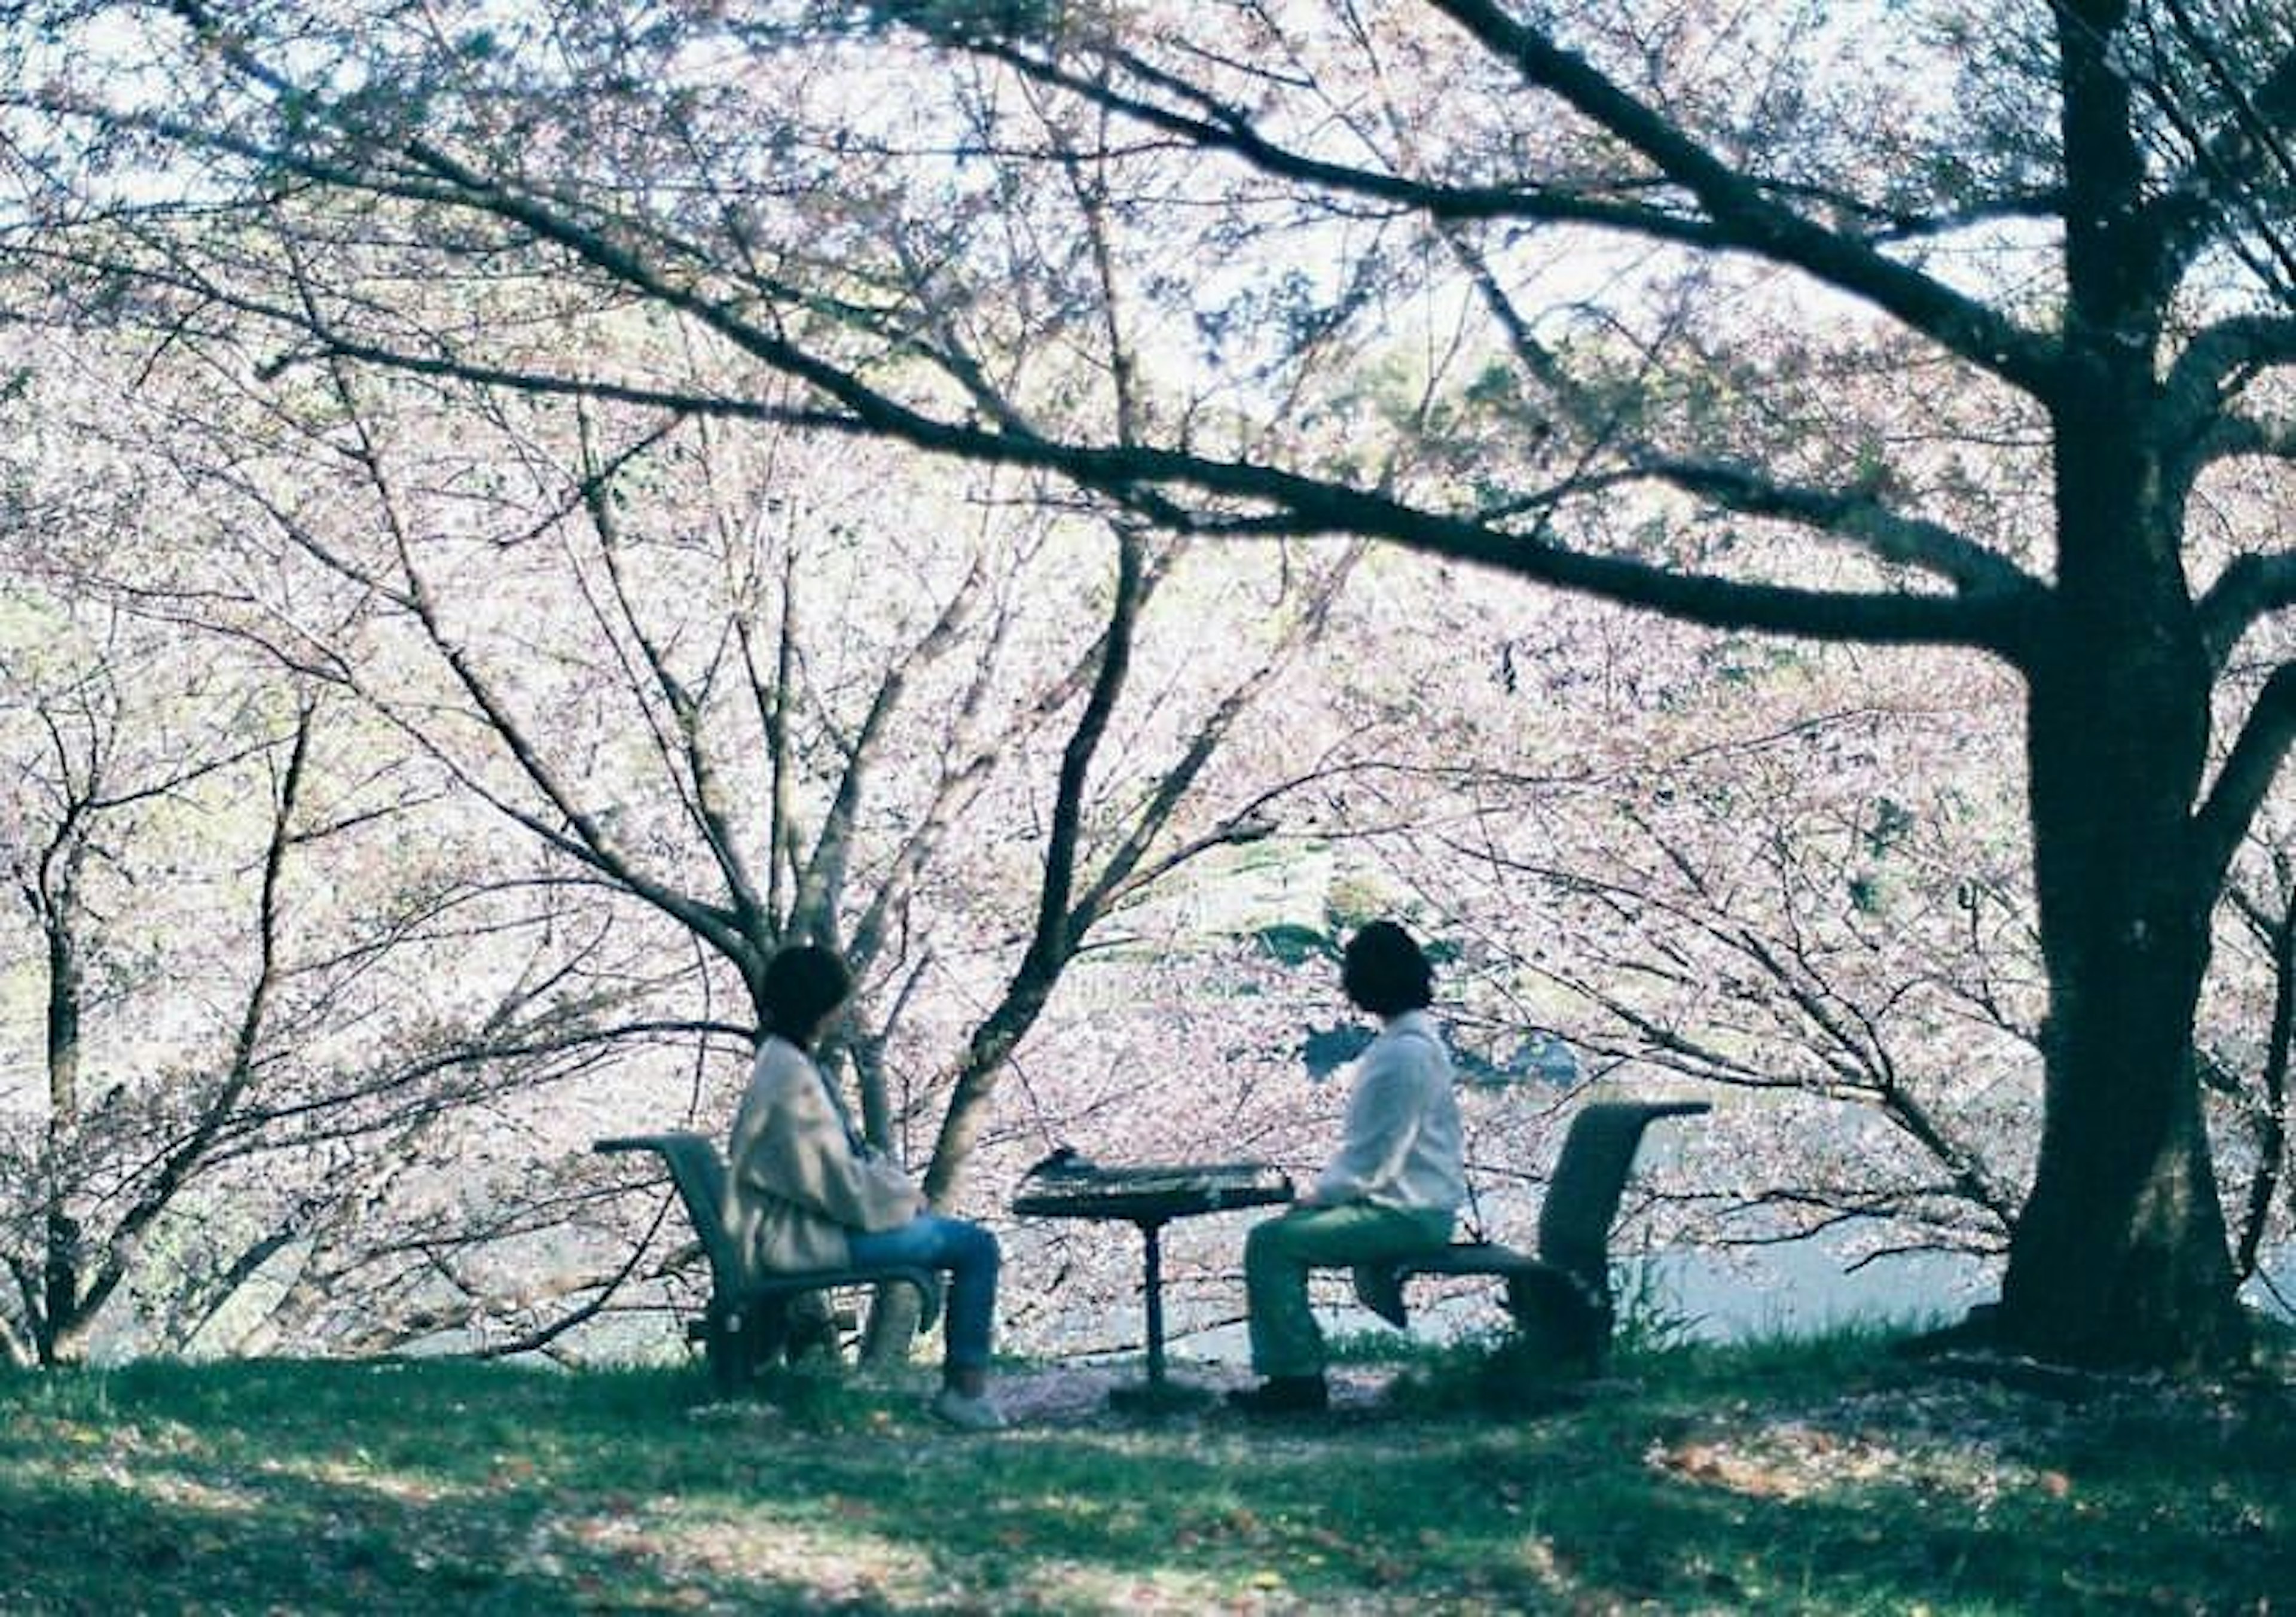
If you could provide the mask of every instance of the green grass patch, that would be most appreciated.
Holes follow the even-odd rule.
[[[2057,1610],[2258,1613],[2286,1609],[2295,1581],[2296,1402],[2284,1378],[2210,1387],[2097,1382],[2047,1393],[1904,1362],[1866,1334],[1639,1355],[1604,1381],[1500,1407],[1481,1396],[1505,1361],[1471,1347],[1414,1355],[1383,1393],[1357,1367],[1341,1415],[1325,1424],[1251,1424],[1220,1412],[1127,1419],[1086,1401],[990,1439],[945,1433],[922,1416],[922,1375],[881,1379],[821,1371],[781,1378],[766,1401],[709,1408],[699,1373],[642,1370],[555,1373],[464,1364],[255,1363],[0,1376],[0,1610],[10,1613],[1055,1612],[1146,1611],[2021,1613]],[[1010,1390],[1055,1385],[1050,1369],[1014,1373]]]

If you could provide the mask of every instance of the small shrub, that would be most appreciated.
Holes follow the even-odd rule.
[[[1389,1397],[1398,1408],[1423,1413],[1479,1413],[1501,1416],[1531,1415],[1576,1401],[1583,1377],[1556,1362],[1513,1330],[1508,1329],[1469,1337],[1423,1352],[1398,1378]]]

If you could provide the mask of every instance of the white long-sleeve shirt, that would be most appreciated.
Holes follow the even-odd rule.
[[[1364,1202],[1398,1209],[1454,1213],[1465,1202],[1462,1132],[1449,1057],[1430,1014],[1414,1009],[1390,1019],[1356,1064],[1342,1144],[1316,1182],[1313,1199],[1321,1203]]]

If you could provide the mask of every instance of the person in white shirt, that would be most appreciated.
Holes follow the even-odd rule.
[[[931,1406],[935,1416],[966,1431],[996,1430],[1004,1421],[985,1393],[1000,1254],[994,1235],[977,1224],[931,1212],[921,1192],[901,1168],[863,1139],[835,1088],[810,1055],[816,1037],[851,992],[850,973],[839,956],[816,945],[781,949],[767,964],[758,997],[767,1017],[750,1079],[730,1130],[727,1212],[728,1229],[746,1260],[761,1270],[836,1268],[857,1264],[914,1264],[947,1270],[950,1276],[942,1386]]]
[[[1390,1262],[1446,1245],[1465,1194],[1461,1128],[1449,1057],[1428,1009],[1432,1002],[1432,968],[1418,945],[1397,923],[1375,920],[1357,932],[1343,952],[1342,986],[1352,1004],[1382,1019],[1382,1029],[1356,1064],[1342,1144],[1310,1191],[1283,1214],[1254,1227],[1247,1239],[1244,1262],[1253,1370],[1265,1379],[1259,1387],[1230,1393],[1230,1402],[1253,1414],[1317,1411],[1328,1407],[1325,1347],[1308,1300],[1310,1269]]]

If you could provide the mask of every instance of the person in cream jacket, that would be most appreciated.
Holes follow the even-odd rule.
[[[866,1143],[811,1050],[820,1030],[851,993],[851,977],[840,958],[824,948],[804,944],[783,949],[768,963],[759,999],[767,1017],[747,1089],[734,1116],[728,1147],[727,1222],[737,1248],[760,1271],[842,1267],[849,1263],[909,1263],[947,1270],[949,1279],[942,1386],[931,1406],[939,1417],[966,1430],[994,1430],[1004,1423],[985,1393],[1000,1251],[993,1235],[979,1225],[931,1212],[920,1190],[898,1163]]]

